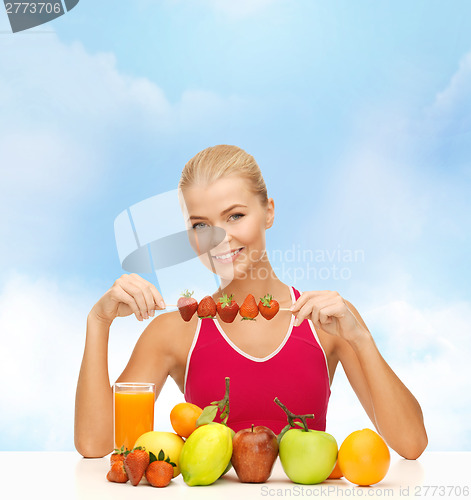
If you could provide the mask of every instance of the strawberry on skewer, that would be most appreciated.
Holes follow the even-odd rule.
[[[239,314],[242,316],[242,320],[255,320],[255,317],[259,314],[259,310],[257,304],[253,295],[249,294],[245,299],[239,310]]]
[[[240,308],[237,303],[232,299],[232,295],[229,297],[225,294],[219,298],[216,304],[211,296],[206,296],[199,304],[192,296],[193,292],[186,290],[178,300],[177,304],[166,304],[166,307],[177,307],[182,317],[186,321],[190,321],[196,311],[200,318],[214,318],[218,312],[224,322],[232,322],[230,311],[237,309],[242,319],[253,320],[259,313],[268,320],[273,318],[279,311],[288,311],[292,312],[290,308],[284,307],[280,307],[278,302],[269,294],[260,299],[258,306],[253,295],[249,294]],[[237,310],[234,314],[234,320],[237,315]]]
[[[197,311],[198,317],[202,319],[207,318],[215,318],[217,310],[216,304],[211,296],[205,296],[200,302],[198,306]]]
[[[192,296],[194,292],[190,292],[186,290],[182,293],[182,297],[179,298],[177,302],[177,306],[182,317],[184,321],[189,322],[197,310],[198,306],[198,302]]]
[[[266,294],[262,299],[261,297],[258,307],[260,313],[265,319],[270,320],[277,314],[280,308],[278,302],[272,298],[272,295]]]
[[[237,315],[239,308],[237,302],[233,300],[233,295],[227,296],[227,294],[223,294],[223,296],[218,299],[217,305],[217,311],[221,320],[227,323],[232,323]]]

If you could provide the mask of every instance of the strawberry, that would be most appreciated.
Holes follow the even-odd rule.
[[[145,473],[147,481],[154,487],[164,487],[168,485],[173,477],[174,471],[175,463],[170,461],[169,457],[165,458],[165,455],[162,449],[161,449],[158,455],[157,460],[151,462],[148,466]]]
[[[124,445],[119,449],[115,449],[113,453],[110,457],[110,463],[112,466],[115,462],[120,461],[124,461],[124,453],[125,453],[124,449]]]
[[[142,478],[149,463],[149,454],[144,448],[139,446],[132,449],[132,451],[128,451],[125,453],[124,466],[125,469],[130,481],[133,486],[137,486]]]
[[[124,461],[118,460],[113,463],[109,472],[108,472],[106,477],[108,481],[113,482],[122,483],[126,483],[128,480],[128,476],[124,467]]]
[[[261,298],[260,297],[260,301],[258,305],[259,310],[261,315],[268,320],[272,319],[276,315],[279,310],[279,303],[271,297],[273,295],[268,294]]]
[[[205,296],[200,302],[198,306],[197,313],[200,318],[215,318],[217,309],[216,304],[211,296]]]
[[[217,311],[222,321],[229,323],[233,322],[238,313],[239,307],[236,301],[233,300],[233,295],[227,296],[227,294],[223,294],[219,299],[216,305],[217,307]]]
[[[189,322],[198,308],[198,303],[195,299],[191,297],[194,292],[189,292],[187,289],[178,300],[177,305],[180,313],[184,321]]]
[[[258,315],[259,311],[257,304],[253,295],[249,294],[245,299],[242,305],[239,310],[240,315],[242,316],[242,320],[254,320],[257,315]]]

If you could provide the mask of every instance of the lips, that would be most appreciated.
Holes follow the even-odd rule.
[[[216,261],[222,263],[226,263],[233,262],[241,252],[243,250],[243,246],[242,248],[237,249],[214,256],[213,257]]]

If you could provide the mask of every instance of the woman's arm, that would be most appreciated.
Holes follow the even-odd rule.
[[[87,322],[87,336],[84,354],[77,387],[75,414],[75,445],[78,452],[83,456],[89,458],[102,457],[112,452],[114,443],[113,432],[113,395],[108,373],[108,342],[109,326],[98,323],[93,316],[89,315]],[[168,341],[170,329],[169,314],[162,314],[154,319],[145,329],[138,340],[128,363],[116,382],[133,382],[137,381],[154,382],[157,398],[175,362],[175,356]]]
[[[96,318],[92,313],[87,318],[87,326],[85,348],[76,391],[74,440],[77,451],[86,458],[101,457],[111,452],[113,448],[112,393],[108,372],[108,341],[110,325]]]
[[[85,457],[103,457],[113,450],[113,396],[108,371],[108,342],[110,327],[116,316],[128,316],[134,313],[137,319],[141,321],[154,315],[154,311],[165,306],[162,298],[156,287],[136,274],[121,275],[93,307],[87,318],[87,326],[85,348],[76,391],[74,440],[77,451]],[[141,336],[134,351],[147,350],[150,356],[155,354],[157,359],[148,358],[136,360],[134,352],[127,369],[139,366],[130,372],[136,377],[131,381],[156,380],[158,384],[163,384],[171,358],[167,353],[166,347],[168,343],[162,341],[163,337],[159,334],[154,335],[150,334],[158,324],[162,326],[158,331],[166,331],[166,321],[163,314],[151,322]]]
[[[383,436],[389,446],[406,459],[417,459],[425,449],[428,443],[421,407],[414,396],[400,380],[381,355],[369,331],[353,305],[346,301],[349,309],[353,312],[363,328],[356,337],[349,340],[338,339],[338,355],[347,376],[357,394],[369,394],[369,402],[365,402],[360,398],[363,406],[371,404],[374,412],[374,423],[378,432]],[[364,377],[356,376],[360,368]]]
[[[337,337],[336,353],[354,390],[377,430],[384,438],[390,447],[406,459],[416,459],[422,454],[428,442],[421,409],[416,399],[400,380],[382,357],[366,325],[353,305],[341,297],[338,292],[328,291],[303,292],[291,309],[298,316],[295,325],[309,316],[315,327]]]

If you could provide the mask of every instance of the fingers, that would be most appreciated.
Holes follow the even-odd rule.
[[[161,295],[155,286],[140,276],[136,274],[131,275],[136,278],[142,284],[142,288],[148,309],[148,314],[154,317],[154,309],[166,309],[165,303]]]
[[[136,316],[137,319],[141,321],[143,320],[141,313],[137,304],[133,296],[126,292],[122,287],[118,285],[113,287],[112,291],[114,295],[118,301],[128,305],[131,310]]]
[[[337,294],[337,292],[328,291],[327,289],[323,291],[313,291],[303,292],[292,307],[290,309],[294,312],[299,311],[306,303],[308,301],[316,297],[322,297],[328,295]]]
[[[159,307],[164,308],[156,305],[163,301],[161,296],[155,287],[155,286],[135,273],[127,275],[123,275],[114,283],[122,289],[125,295],[121,294],[119,295],[124,303],[128,304],[138,320],[148,319],[149,317],[154,315],[154,310]]]
[[[303,319],[310,318],[314,324],[318,323],[318,317],[320,309],[329,305],[332,304],[333,300],[331,297],[325,297],[322,299],[318,296],[307,301],[301,308],[296,316],[295,324],[293,325],[297,326],[302,323]]]
[[[325,307],[321,308],[319,312],[319,320],[321,324],[328,324],[333,321],[332,317],[344,317],[345,313],[344,308],[339,303],[335,303]]]
[[[143,291],[135,282],[128,282],[122,285],[124,290],[133,297],[139,309],[140,314],[144,319],[148,319],[148,308]]]

